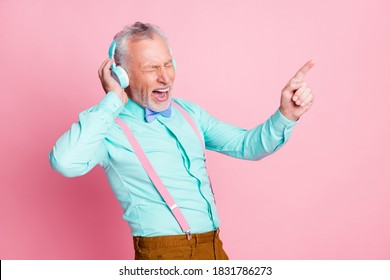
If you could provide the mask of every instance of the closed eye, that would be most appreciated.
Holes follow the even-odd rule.
[[[159,66],[157,65],[149,65],[142,68],[143,73],[144,72],[154,72],[158,70],[159,68]]]
[[[148,65],[141,68],[142,73],[143,72],[157,72],[159,70],[161,66],[159,65]],[[163,66],[164,67],[169,68],[173,66],[173,59],[170,59],[170,60],[164,63]]]
[[[172,67],[173,65],[173,60],[172,59],[168,61],[163,65],[166,67]]]

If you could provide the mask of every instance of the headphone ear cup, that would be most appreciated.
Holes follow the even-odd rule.
[[[129,78],[126,71],[120,66],[117,66],[111,70],[112,77],[119,83],[122,88],[125,88],[129,86]]]
[[[176,61],[173,56],[172,50],[173,49],[169,48],[170,53],[172,57],[172,63],[174,67],[175,71],[177,66]]]

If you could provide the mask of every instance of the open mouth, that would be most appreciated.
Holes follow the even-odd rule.
[[[153,89],[153,94],[156,99],[160,102],[164,102],[164,101],[168,100],[169,96],[169,91],[170,87],[165,87],[167,88],[161,88],[154,90]]]

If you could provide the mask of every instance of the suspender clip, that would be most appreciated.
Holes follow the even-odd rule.
[[[191,230],[186,231],[185,233],[187,237],[187,240],[191,240],[192,239],[192,235],[190,231]]]

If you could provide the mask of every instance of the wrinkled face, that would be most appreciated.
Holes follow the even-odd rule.
[[[146,39],[128,42],[129,50],[128,72],[130,80],[129,86],[126,90],[129,97],[134,101],[142,106],[154,111],[159,112],[168,108],[171,100],[172,88],[175,76],[175,70],[173,66],[173,60],[169,48],[163,38],[155,34],[152,39]]]

